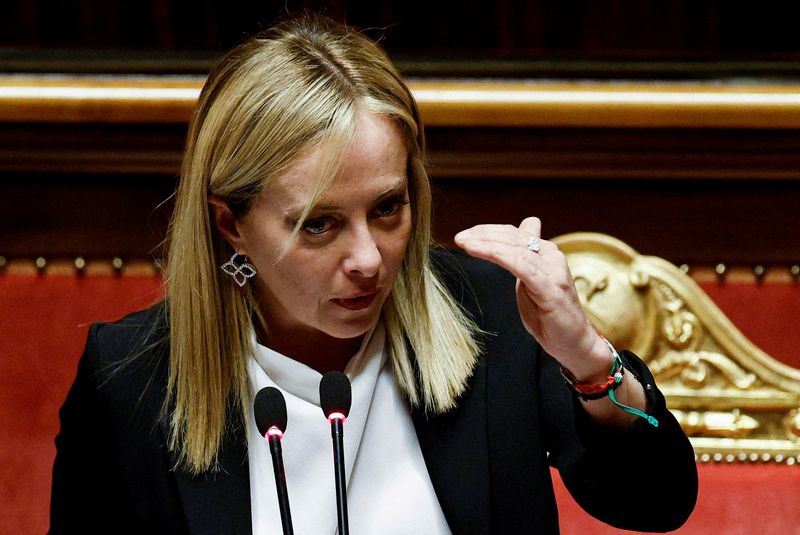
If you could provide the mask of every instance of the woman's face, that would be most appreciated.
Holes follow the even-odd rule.
[[[269,332],[267,338],[282,337],[282,347],[293,340],[319,340],[320,335],[340,339],[360,337],[376,323],[402,264],[411,231],[411,214],[406,173],[408,152],[398,125],[392,120],[363,112],[358,117],[354,143],[341,157],[342,166],[331,187],[322,195],[294,240],[292,232],[312,194],[320,158],[320,149],[311,150],[256,197],[246,215],[235,223],[241,240],[235,247],[248,255],[257,272],[256,287]]]

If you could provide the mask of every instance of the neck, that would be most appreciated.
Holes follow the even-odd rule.
[[[268,347],[280,353],[306,365],[322,374],[332,370],[343,371],[349,361],[360,348],[364,336],[348,339],[340,339],[329,336],[323,333],[289,333],[283,332],[269,334],[262,329],[258,329],[258,340]]]

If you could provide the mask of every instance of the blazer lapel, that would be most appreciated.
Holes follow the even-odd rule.
[[[179,469],[174,469],[175,478],[190,534],[195,535],[243,534],[252,532],[250,498],[249,467],[244,434],[239,425],[237,430],[226,435],[220,455],[220,469],[193,476]],[[161,430],[166,440],[168,433],[167,425],[162,419]],[[173,456],[172,461],[174,466],[176,460]]]
[[[490,529],[490,491],[486,410],[486,375],[485,361],[477,365],[468,389],[459,401],[458,407],[445,415],[425,415],[424,410],[418,408],[412,411],[412,416],[425,462],[440,504],[452,531],[461,534],[488,534]]]

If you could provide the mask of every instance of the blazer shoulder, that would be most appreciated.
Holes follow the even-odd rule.
[[[163,301],[151,307],[128,315],[114,322],[95,323],[91,326],[87,339],[85,357],[91,360],[98,366],[110,366],[122,364],[136,357],[159,352],[163,347],[168,345],[168,332],[166,316],[166,308]]]
[[[488,261],[472,257],[460,250],[450,250],[442,248],[433,248],[430,255],[433,268],[455,300],[484,328],[495,328],[493,319],[503,322],[517,318],[515,290],[515,277],[506,270]]]
[[[166,320],[165,306],[163,302],[150,308],[130,314],[115,322],[93,324],[89,331],[84,351],[78,365],[78,375],[77,382],[85,382],[104,397],[109,396],[113,399],[119,398],[121,404],[139,397],[152,386],[165,384],[168,371],[169,335]]]

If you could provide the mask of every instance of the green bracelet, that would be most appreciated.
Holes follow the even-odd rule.
[[[621,403],[616,399],[615,388],[608,391],[608,396],[615,405],[624,411],[644,419],[654,427],[658,427],[659,423],[656,418],[637,409]],[[622,372],[623,366],[622,359],[612,344],[604,337],[599,335],[609,348],[613,356],[613,360],[610,374],[618,385],[622,382],[623,376]]]

